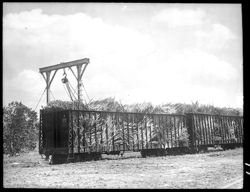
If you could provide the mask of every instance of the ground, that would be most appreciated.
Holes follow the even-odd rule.
[[[219,189],[224,188],[239,189],[243,187],[243,152],[242,148],[231,150],[219,151],[197,154],[191,154],[174,156],[154,157],[141,158],[140,153],[125,153],[123,157],[103,155],[103,160],[55,165],[49,165],[48,162],[41,158],[37,152],[32,152],[21,155],[17,157],[8,157],[4,155],[4,167],[3,183],[5,188],[165,188],[169,189],[178,188],[206,188]]]

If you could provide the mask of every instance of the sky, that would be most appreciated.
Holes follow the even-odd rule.
[[[42,94],[45,88],[45,81],[39,72],[39,68],[89,57],[90,62],[83,75],[82,80],[87,93],[83,92],[83,100],[89,101],[88,97],[94,100],[112,97],[124,104],[150,102],[155,105],[166,103],[191,103],[197,101],[201,104],[209,104],[220,107],[226,107],[243,108],[243,73],[242,38],[242,17],[240,4],[213,4],[125,3],[3,3],[3,106],[13,101],[20,101],[30,108],[38,110],[46,104],[46,94]],[[51,86],[51,99],[70,100],[61,81],[63,77],[63,70],[58,70]],[[76,81],[70,70],[66,69],[67,76],[72,86],[76,89]]]

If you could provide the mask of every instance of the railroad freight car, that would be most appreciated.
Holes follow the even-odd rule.
[[[52,111],[40,110],[40,117],[39,140],[39,153],[46,156],[49,160],[51,164],[69,162],[101,159],[101,154],[122,154],[126,151],[134,151],[141,152],[142,157],[153,155],[157,156],[161,155],[187,153],[194,153],[212,146],[220,145],[225,149],[242,146],[243,140],[243,117],[237,116],[223,116],[193,113],[184,114],[164,114],[117,112],[76,110],[70,110]]]

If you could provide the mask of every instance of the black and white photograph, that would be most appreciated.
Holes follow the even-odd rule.
[[[56,2],[3,2],[2,20],[3,130],[3,188],[85,189],[244,189],[244,166],[250,166],[250,163],[243,163],[243,99],[243,46],[242,3],[146,3]]]

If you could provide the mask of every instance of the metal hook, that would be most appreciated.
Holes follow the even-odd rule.
[[[65,69],[66,68],[63,69],[64,71],[63,75],[66,77],[67,75]]]

